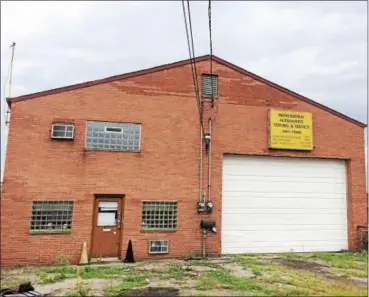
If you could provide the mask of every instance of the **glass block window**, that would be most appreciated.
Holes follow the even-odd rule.
[[[53,138],[60,139],[73,139],[74,135],[74,125],[72,124],[58,123],[54,123],[52,126],[52,133],[51,137]]]
[[[159,254],[168,253],[169,251],[169,243],[167,239],[158,239],[154,240],[149,240],[149,254]]]
[[[33,201],[32,206],[31,222],[30,231],[66,231],[70,230],[72,225],[73,205],[73,201]]]
[[[143,201],[142,216],[142,229],[154,229],[175,230],[177,227],[177,202],[167,201]]]
[[[87,129],[86,142],[85,147],[88,149],[117,150],[120,151],[140,151],[140,142],[141,126],[140,124],[130,123],[101,122],[98,121],[87,121]]]
[[[207,97],[216,97],[218,94],[218,76],[216,75],[206,74],[202,74],[202,96]]]

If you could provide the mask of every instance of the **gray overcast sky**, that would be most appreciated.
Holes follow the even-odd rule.
[[[155,2],[65,2],[1,1],[1,99],[11,54],[10,46],[13,41],[17,42],[13,82],[13,96],[20,95],[123,73],[188,58],[181,1]],[[244,2],[214,2],[212,4],[212,21],[214,54],[237,65],[365,123],[367,116],[367,2]],[[196,55],[209,54],[207,2],[191,2],[191,7]],[[3,169],[7,130],[1,120],[1,174]],[[4,104],[1,100],[1,111],[3,116]]]

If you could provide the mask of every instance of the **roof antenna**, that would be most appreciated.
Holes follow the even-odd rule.
[[[14,41],[10,47],[12,48],[12,53],[10,65],[9,81],[8,92],[8,97],[11,98],[11,90],[12,82],[13,70],[14,60],[15,48],[16,44]],[[9,105],[6,112],[5,120],[5,124],[8,125],[9,123],[10,110]]]

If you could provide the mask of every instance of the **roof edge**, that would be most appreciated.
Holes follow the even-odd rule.
[[[52,89],[42,91],[10,98],[7,96],[6,100],[10,108],[12,103],[35,98],[59,93],[73,90],[88,87],[110,82],[133,77],[152,73],[164,70],[182,66],[192,63],[190,59],[186,59],[175,62],[161,65],[144,69],[104,78],[85,82]],[[203,55],[195,58],[195,62],[200,62],[209,59],[211,55]]]
[[[315,101],[297,93],[284,87],[279,85],[259,76],[240,67],[236,65],[222,59],[216,56],[213,56],[213,60],[214,60],[221,64],[241,73],[249,76],[272,87],[277,89],[292,96],[308,103],[324,110],[328,112],[344,119],[364,128],[368,126],[367,125],[335,110],[322,104]]]
[[[187,59],[175,62],[131,72],[100,79],[85,82],[67,86],[47,90],[10,98],[5,98],[10,109],[12,103],[32,99],[37,97],[50,95],[73,90],[97,85],[110,82],[133,77],[152,73],[186,65],[191,63],[191,59]],[[315,101],[277,84],[270,81],[229,62],[213,55],[211,59],[221,64],[245,75],[247,75],[276,89],[324,110],[332,114],[342,118],[359,126],[364,128],[368,125],[361,122],[339,112],[333,109]],[[196,63],[209,59],[211,55],[203,55],[195,58]]]

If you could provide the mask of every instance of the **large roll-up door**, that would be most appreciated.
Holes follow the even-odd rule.
[[[222,208],[222,254],[251,253],[286,252],[337,251],[348,248],[347,227],[346,179],[345,161],[338,160],[302,158],[225,155],[223,161]]]

